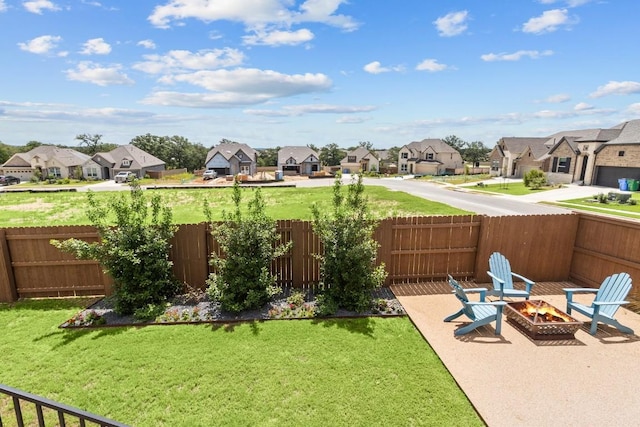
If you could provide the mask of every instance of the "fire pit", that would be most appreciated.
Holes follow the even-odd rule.
[[[552,340],[575,339],[574,333],[581,327],[582,323],[553,306],[541,300],[525,301],[508,303],[505,307],[505,314],[509,320],[530,337],[535,340]]]

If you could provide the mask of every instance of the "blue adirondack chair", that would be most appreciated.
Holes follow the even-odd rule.
[[[489,259],[489,271],[486,271],[492,280],[494,289],[489,291],[487,295],[495,296],[499,296],[501,301],[505,297],[524,297],[527,301],[530,296],[531,289],[535,282],[521,275],[512,272],[510,264],[507,258],[499,252],[493,252]],[[526,290],[515,289],[513,281],[514,277],[524,281]]]
[[[500,335],[501,329],[501,321],[503,308],[507,303],[503,301],[497,301],[493,302],[485,301],[486,288],[479,288],[465,289],[449,274],[449,283],[453,289],[453,292],[463,306],[459,311],[445,318],[444,321],[449,322],[457,318],[462,315],[466,315],[473,322],[455,331],[454,335],[463,335],[481,326],[496,322],[495,331],[495,335]],[[480,301],[476,302],[469,301],[467,293],[480,293]]]
[[[584,315],[592,319],[590,331],[592,335],[596,334],[598,321],[612,326],[626,334],[632,334],[635,332],[628,327],[622,325],[616,320],[613,317],[621,305],[629,303],[625,299],[629,292],[632,286],[632,279],[628,273],[617,273],[605,278],[599,289],[587,288],[566,288],[562,290],[566,293],[567,303],[566,314],[571,314],[572,308]],[[583,305],[577,302],[573,301],[573,295],[578,293],[594,293],[596,294],[590,306]]]

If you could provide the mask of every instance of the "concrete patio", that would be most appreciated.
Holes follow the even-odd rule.
[[[495,335],[494,324],[482,327],[466,335],[455,337],[454,331],[469,321],[463,316],[449,323],[443,323],[444,318],[460,309],[460,302],[448,290],[445,282],[431,284],[411,285],[396,285],[391,287],[413,322],[440,358],[486,423],[491,427],[506,426],[605,426],[640,425],[640,396],[638,383],[640,376],[640,315],[625,309],[618,310],[616,317],[621,323],[634,329],[635,335],[625,335],[610,327],[600,324],[596,336],[588,334],[589,320],[575,313],[571,316],[585,322],[573,340],[534,341],[517,329],[503,316],[501,337]],[[565,298],[561,288],[574,286],[571,282],[561,283],[539,283],[532,299],[542,299],[565,311]],[[590,301],[589,296],[579,295],[582,303]],[[485,286],[467,282],[466,286]]]

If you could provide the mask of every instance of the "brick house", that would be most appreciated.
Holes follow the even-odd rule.
[[[359,147],[354,150],[348,152],[346,157],[341,160],[340,165],[342,171],[346,173],[369,172],[379,172],[380,168],[379,160],[375,153],[364,147]]]
[[[403,174],[428,175],[460,174],[464,172],[464,163],[460,153],[456,149],[439,139],[423,139],[425,140],[412,142],[404,146],[399,150],[398,159],[398,173]]]
[[[41,145],[25,153],[17,153],[10,157],[0,168],[0,172],[4,174],[18,176],[22,181],[29,181],[34,175],[38,174],[42,180],[48,177],[57,178],[73,178],[102,179],[103,177],[100,166],[89,156],[72,149],[59,147],[48,145]]]

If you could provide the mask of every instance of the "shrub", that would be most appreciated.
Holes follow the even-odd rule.
[[[325,294],[320,312],[326,314],[327,308],[339,307],[360,312],[369,310],[371,302],[371,290],[380,287],[386,278],[385,264],[375,266],[378,243],[372,237],[377,222],[370,214],[363,192],[362,176],[358,176],[357,181],[349,185],[346,199],[342,193],[342,184],[340,178],[336,178],[333,190],[333,211],[329,216],[317,205],[313,205],[313,228],[323,246],[323,253],[317,255],[321,264],[321,287]]]
[[[536,169],[532,169],[524,175],[523,182],[525,187],[529,187],[532,189],[539,189],[547,184],[547,180],[546,175],[543,171]]]
[[[212,254],[211,262],[215,270],[207,281],[208,287],[207,292],[209,296],[220,302],[223,309],[234,312],[261,307],[274,295],[281,290],[275,286],[275,276],[271,274],[271,265],[274,260],[290,250],[292,243],[277,244],[280,237],[276,230],[276,222],[265,214],[265,205],[260,188],[255,189],[253,199],[249,202],[247,214],[243,214],[241,207],[241,190],[238,181],[234,182],[232,199],[235,209],[232,213],[223,212],[223,222],[214,225],[209,207],[205,200],[205,214],[211,226],[213,236],[219,244],[224,257],[216,253]]]
[[[51,240],[52,244],[60,249],[73,254],[80,259],[91,259],[100,262],[103,268],[114,280],[115,311],[121,314],[132,314],[138,310],[143,313],[150,305],[158,304],[173,296],[179,291],[180,287],[173,275],[171,262],[169,256],[170,242],[176,229],[172,222],[172,213],[170,208],[163,203],[159,194],[153,196],[149,205],[138,183],[135,179],[131,184],[129,198],[124,194],[120,194],[104,206],[97,201],[92,191],[88,193],[88,209],[87,214],[91,223],[97,228],[100,238],[98,242],[89,243],[78,239],[70,239],[63,241]],[[107,221],[109,212],[114,212],[117,226],[113,227]]]

